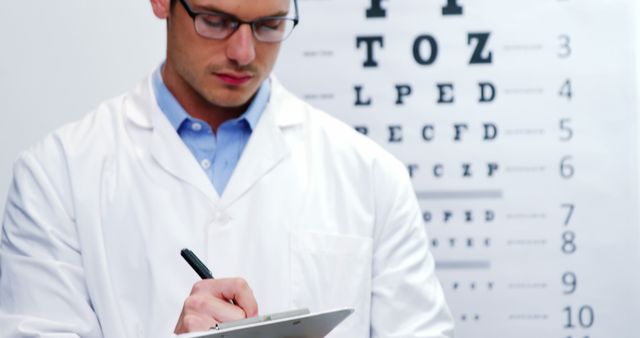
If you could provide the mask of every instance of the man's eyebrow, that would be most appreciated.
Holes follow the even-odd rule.
[[[287,16],[289,12],[290,11],[283,10],[278,12],[277,12],[273,14],[265,16],[266,17],[276,17]]]
[[[239,19],[236,15],[223,11],[213,6],[209,5],[202,5],[195,8],[194,9],[196,12],[201,11],[205,13],[211,12],[214,13],[223,14],[227,16]],[[258,17],[258,18],[267,17],[283,17],[287,15],[288,15],[289,11],[285,10],[281,10],[272,14]]]

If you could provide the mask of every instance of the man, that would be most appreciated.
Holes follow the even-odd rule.
[[[404,166],[365,137],[292,96],[270,75],[281,43],[297,23],[298,7],[287,0],[150,0],[156,17],[167,20],[167,55],[165,63],[149,78],[129,93],[105,103],[82,120],[64,127],[21,155],[15,164],[13,184],[7,201],[0,258],[0,326],[3,337],[159,337],[205,330],[219,322],[305,307],[315,311],[346,307],[355,308],[355,313],[332,332],[331,337],[451,337],[452,320],[437,280],[415,197]],[[178,255],[182,247],[194,250],[220,279],[196,281],[196,275]]]

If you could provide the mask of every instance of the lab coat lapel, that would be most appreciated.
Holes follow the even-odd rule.
[[[248,190],[281,161],[285,158],[289,151],[281,130],[276,121],[277,110],[285,108],[280,104],[274,103],[273,91],[270,102],[267,106],[249,140],[224,192],[222,193],[221,202],[223,207],[227,207],[247,192]]]
[[[167,126],[155,126],[151,138],[150,150],[152,155],[161,167],[177,178],[193,186],[204,194],[212,203],[216,203],[219,198],[209,179],[192,154],[166,119]]]
[[[147,115],[150,123],[151,133],[149,148],[151,155],[157,162],[160,167],[178,179],[183,181],[191,185],[204,194],[212,203],[217,204],[219,199],[218,195],[203,169],[199,165],[195,158],[176,132],[158,106],[149,81],[147,86],[140,92],[141,101],[145,103],[132,109],[143,109],[142,114]]]
[[[284,137],[284,129],[302,124],[305,105],[282,87],[274,76],[272,79],[272,90],[270,101],[258,123],[221,198],[205,173],[200,167],[187,147],[161,111],[156,102],[150,79],[136,90],[133,96],[129,113],[130,120],[135,124],[146,129],[150,129],[151,134],[149,147],[151,155],[164,170],[179,179],[193,186],[205,195],[213,204],[223,208],[228,206],[249,191],[251,187],[285,158],[290,151]]]
[[[287,137],[287,133],[303,125],[307,105],[286,90],[279,82],[276,77],[271,75],[271,93],[269,102],[258,123],[231,177],[226,189],[221,197],[221,204],[223,208],[229,206],[245,194],[268,173],[278,167],[287,157],[291,151]]]

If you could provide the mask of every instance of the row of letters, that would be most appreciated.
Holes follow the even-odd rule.
[[[455,97],[455,83],[436,83],[436,87],[438,95],[436,103],[440,105],[453,104],[456,102]],[[496,86],[490,82],[477,82],[479,93],[477,102],[484,104],[495,102],[497,95]],[[395,99],[394,104],[397,106],[405,105],[410,98],[414,93],[414,87],[410,84],[405,83],[403,84],[395,84],[393,89]],[[365,85],[360,84],[353,86],[355,97],[354,106],[359,107],[371,107],[374,102],[374,98],[367,94],[366,95]]]
[[[406,164],[409,175],[413,178],[420,173],[425,172],[425,166],[426,168],[426,172],[431,176],[438,179],[453,176],[465,178],[479,177],[494,178],[500,167],[497,162],[488,162],[481,165],[470,163],[461,163],[457,166],[446,166],[442,163],[438,163],[427,166],[413,163],[414,164]]]
[[[482,126],[474,126],[480,135],[480,140],[484,142],[489,142],[494,141],[498,138],[499,134],[498,126],[495,123],[488,122],[480,124]],[[404,142],[405,136],[405,129],[403,125],[388,125],[386,128],[386,139],[388,143],[400,143]],[[466,133],[470,132],[470,125],[467,123],[453,123],[451,126],[451,139],[455,142],[462,142]],[[420,138],[427,143],[436,140],[437,132],[440,128],[436,129],[435,124],[427,124],[419,127]],[[358,125],[353,128],[364,135],[369,135],[371,130],[369,126],[365,125]]]
[[[477,222],[478,218],[486,223],[490,223],[494,221],[496,216],[494,210],[485,210],[482,212],[475,212],[472,210],[467,210],[456,212],[449,210],[443,210],[439,214],[442,218],[442,223],[449,223],[457,220],[458,219],[465,223],[472,223]],[[423,211],[423,222],[429,223],[435,220],[434,212],[430,211]]]
[[[435,64],[440,56],[439,49],[439,45],[437,40],[432,34],[420,34],[414,38],[411,50],[414,61],[421,66],[430,66]],[[491,32],[469,32],[467,35],[467,44],[473,48],[468,63],[471,65],[489,65],[493,63],[493,52],[488,47]],[[380,61],[378,57],[378,51],[384,49],[385,45],[385,36],[381,35],[363,35],[361,36],[356,36],[355,43],[356,49],[363,50],[365,55],[362,67],[367,68],[376,68],[380,66]],[[392,53],[396,54],[395,49]]]
[[[368,19],[378,19],[387,17],[387,10],[382,5],[383,0],[370,0],[370,6],[366,9],[365,14]],[[462,5],[458,3],[458,0],[446,0],[441,8],[441,12],[443,16],[458,16],[463,15],[464,9]]]

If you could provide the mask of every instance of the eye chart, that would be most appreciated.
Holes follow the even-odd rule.
[[[276,73],[282,82],[300,97],[338,117],[383,146],[406,164],[419,198],[439,276],[456,321],[458,337],[554,337],[559,338],[640,337],[633,323],[639,318],[638,275],[639,270],[637,132],[632,0],[506,0],[299,0],[301,24],[283,46]]]

